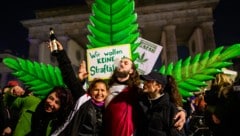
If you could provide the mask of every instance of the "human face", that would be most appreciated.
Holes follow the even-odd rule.
[[[131,74],[133,72],[132,65],[133,65],[132,61],[128,58],[124,58],[120,60],[119,65],[117,68],[117,69],[116,73],[117,77],[122,78],[128,77],[130,73]]]
[[[160,85],[155,81],[150,80],[148,81],[144,81],[143,92],[146,93],[152,94],[153,93],[159,93],[158,89],[159,91],[161,86],[162,85]]]
[[[11,90],[11,94],[12,94],[16,96],[22,96],[25,92],[25,91],[22,87],[18,86],[14,86]]]
[[[93,97],[91,98],[97,102],[103,102],[106,98],[108,95],[109,94],[105,84],[100,82],[96,83],[94,87],[90,90],[90,96]]]
[[[47,98],[45,102],[45,107],[44,107],[46,112],[50,113],[55,112],[57,112],[60,108],[61,104],[60,106],[60,99],[56,96],[56,92],[54,92],[50,94]]]

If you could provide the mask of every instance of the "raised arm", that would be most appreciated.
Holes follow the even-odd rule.
[[[86,93],[86,92],[83,88],[83,86],[84,82],[82,82],[77,78],[72,66],[71,62],[66,53],[61,43],[57,41],[57,44],[59,48],[59,52],[58,53],[54,55],[57,59],[59,68],[60,68],[61,72],[64,82],[68,87],[71,91],[75,100],[76,100],[80,97]]]
[[[88,76],[88,74],[86,66],[86,62],[83,60],[80,64],[78,72],[78,76],[79,80],[83,82]]]

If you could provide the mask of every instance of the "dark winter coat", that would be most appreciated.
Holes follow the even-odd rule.
[[[149,100],[147,96],[148,95],[142,94],[139,98],[139,103],[142,108],[144,115],[142,119],[143,123],[142,123],[144,126],[137,130],[137,135],[146,136],[183,136],[185,135],[184,131],[178,131],[174,126],[175,120],[174,122],[174,117],[178,111],[177,106],[172,103],[171,103],[169,99],[169,96],[166,92],[164,95],[159,98],[155,100]]]
[[[6,107],[3,101],[3,96],[0,92],[0,123],[1,121],[0,126],[0,135],[3,131],[5,127],[6,128],[8,126],[10,118],[10,112],[8,107]]]
[[[81,104],[79,109],[78,109],[69,123],[60,134],[61,136],[65,136],[69,135],[74,136],[100,136],[102,132],[101,133],[102,127],[102,118],[103,108],[105,107],[99,107],[92,103],[91,99],[89,99],[85,102],[83,99],[83,104]],[[71,91],[75,100],[76,101],[80,99],[86,95],[86,91],[83,88],[83,82],[80,82],[77,78],[75,73],[72,67],[71,62],[68,57],[65,51],[63,50],[56,54],[56,56],[59,64],[59,68],[60,68],[62,73],[63,79],[65,83]],[[78,102],[75,103],[78,104]]]

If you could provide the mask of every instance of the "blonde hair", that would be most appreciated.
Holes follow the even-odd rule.
[[[227,95],[232,89],[234,81],[229,77],[229,75],[222,73],[218,74],[217,74],[215,79],[212,84],[214,85],[212,86],[217,86],[219,90],[218,93],[218,97],[225,96],[223,97],[227,97]]]

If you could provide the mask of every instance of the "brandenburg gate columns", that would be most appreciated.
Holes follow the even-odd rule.
[[[175,31],[176,27],[175,25],[166,25],[168,26],[164,26],[163,29],[163,30],[165,34],[165,39],[166,37],[165,41],[164,39],[161,40],[164,40],[166,45],[162,46],[165,48],[163,48],[163,52],[165,52],[167,59],[168,62],[177,62],[178,60],[177,44]]]

